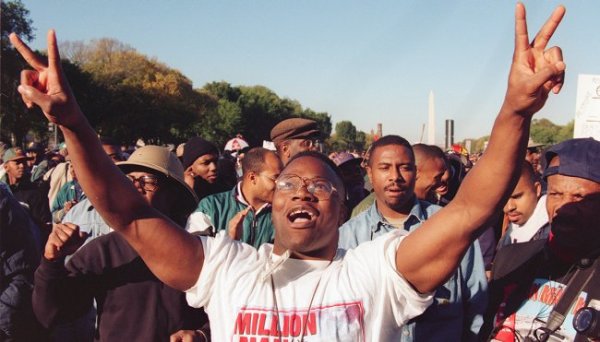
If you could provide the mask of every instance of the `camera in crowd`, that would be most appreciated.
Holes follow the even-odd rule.
[[[578,310],[575,315],[573,321],[573,327],[578,333],[583,335],[591,339],[600,339],[600,311],[592,306],[587,306]]]

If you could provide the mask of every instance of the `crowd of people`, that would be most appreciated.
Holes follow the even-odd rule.
[[[249,147],[238,134],[224,150],[201,137],[194,137],[174,149],[149,144],[124,155],[113,139],[98,136],[83,115],[62,71],[55,33],[49,31],[47,64],[13,34],[10,41],[33,69],[23,71],[19,90],[27,107],[39,106],[47,118],[61,129],[67,145],[48,153],[38,144],[8,148],[2,153],[3,173],[0,185],[0,250],[1,256],[0,341],[440,341],[600,341],[600,142],[590,138],[571,139],[550,147],[528,144],[531,117],[543,107],[549,95],[560,91],[566,70],[559,47],[546,47],[566,11],[559,6],[530,43],[523,4],[516,4],[515,48],[505,100],[496,119],[487,149],[474,157],[423,144],[411,144],[399,135],[386,135],[374,141],[364,155],[341,150],[327,155],[316,149],[323,137],[314,121],[301,118],[286,119],[273,126],[267,147]]]

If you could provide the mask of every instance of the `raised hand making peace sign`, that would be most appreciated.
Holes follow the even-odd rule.
[[[48,62],[47,64],[28,47],[16,34],[12,33],[9,37],[12,44],[34,70],[23,70],[21,73],[21,85],[17,88],[24,102],[28,108],[32,108],[34,104],[40,107],[50,122],[69,127],[71,127],[81,120],[82,115],[61,67],[60,59],[55,32],[51,30],[47,33],[48,49]]]
[[[565,9],[561,6],[554,10],[548,21],[543,25],[533,42],[529,42],[524,5],[518,2],[515,12],[515,42],[514,53],[504,102],[495,122],[487,149],[483,157],[465,179],[452,203],[425,221],[421,227],[403,241],[404,248],[397,248],[397,270],[410,280],[411,284],[423,292],[432,291],[454,271],[465,250],[472,241],[460,236],[476,235],[477,229],[486,222],[500,203],[504,202],[511,190],[515,186],[518,175],[517,171],[522,163],[527,143],[531,116],[543,107],[551,91],[558,93],[563,85],[565,66],[562,60],[562,52],[558,47],[546,48],[550,39],[557,28],[565,13]]]
[[[518,2],[515,13],[515,46],[512,64],[509,76],[509,82],[504,106],[509,106],[508,110],[524,115],[530,116],[541,109],[551,91],[557,94],[563,86],[565,66],[562,60],[562,52],[560,48],[553,47],[546,50],[549,41],[565,14],[565,7],[558,6],[530,44],[529,39],[524,5]]]

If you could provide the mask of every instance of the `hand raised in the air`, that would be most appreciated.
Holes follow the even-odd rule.
[[[40,107],[50,122],[68,127],[73,127],[82,121],[83,116],[75,99],[61,67],[60,59],[55,32],[51,30],[47,34],[48,48],[48,59],[47,63],[30,49],[15,33],[11,33],[9,37],[12,44],[34,70],[23,70],[21,73],[21,81],[18,90],[26,106],[31,109],[35,104]]]
[[[510,111],[527,116],[531,116],[542,108],[550,92],[558,93],[563,85],[565,66],[562,57],[562,50],[558,47],[547,48],[548,43],[565,14],[565,8],[561,6],[557,7],[530,44],[527,28],[525,9],[523,3],[518,3],[515,12],[515,45],[513,59],[509,76],[508,85],[504,105]]]

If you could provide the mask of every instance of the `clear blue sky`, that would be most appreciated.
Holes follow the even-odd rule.
[[[414,142],[419,139],[422,124],[427,123],[428,95],[431,89],[436,98],[437,144],[443,144],[444,119],[455,119],[455,140],[488,134],[503,98],[512,52],[515,2],[511,1],[313,1],[124,1],[120,0],[86,1],[24,0],[36,30],[36,39],[31,43],[34,48],[45,49],[45,33],[50,28],[56,28],[59,42],[109,37],[117,39],[178,70],[191,79],[197,89],[208,82],[224,80],[235,85],[265,85],[281,96],[298,100],[303,106],[330,113],[333,123],[350,119],[359,129],[368,132],[379,122],[383,123],[384,134],[399,134]],[[550,43],[563,47],[567,70],[565,86],[560,96],[552,97],[537,118],[547,118],[558,124],[565,124],[574,117],[578,73],[600,74],[600,39],[598,35],[598,18],[600,14],[600,1],[594,0],[562,1],[568,10],[566,16]],[[549,1],[526,1],[530,38],[534,35],[556,5],[562,2]]]

